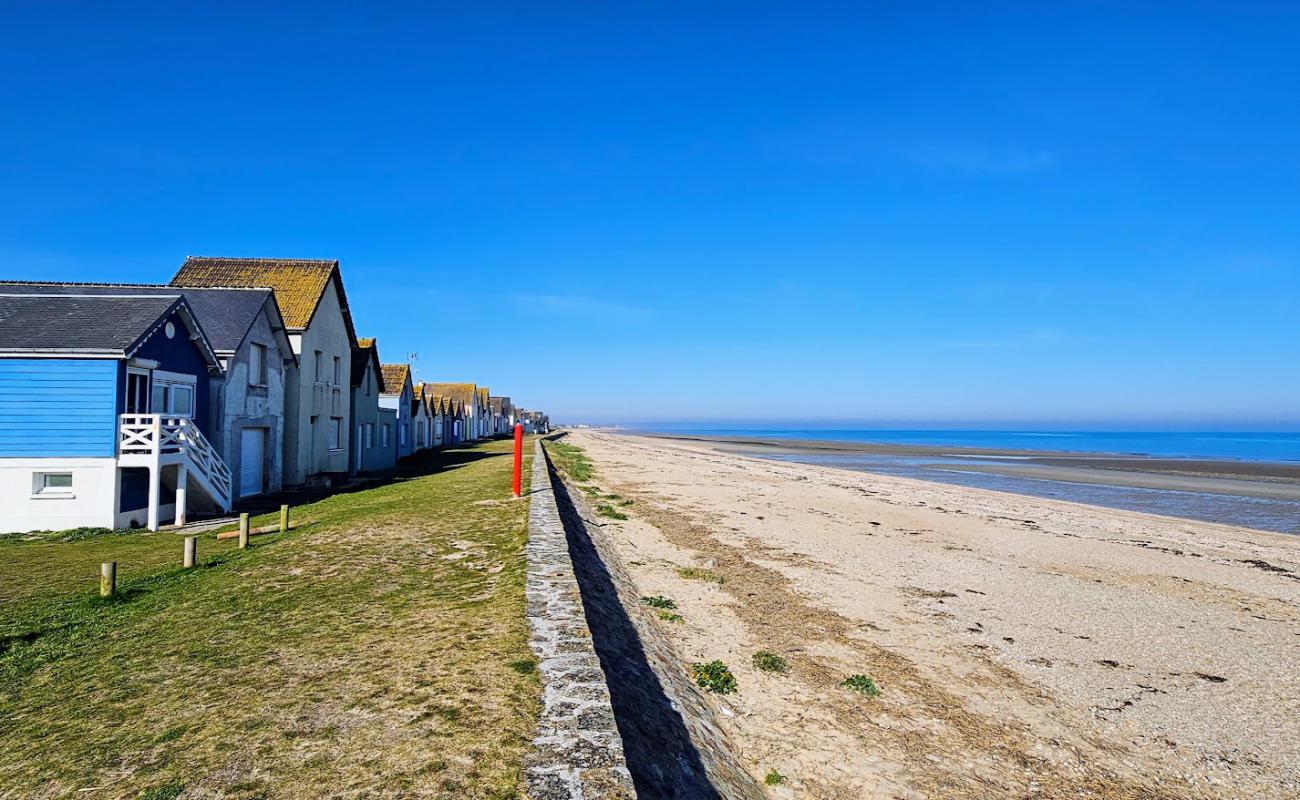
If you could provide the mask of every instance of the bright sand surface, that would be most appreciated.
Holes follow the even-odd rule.
[[[756,776],[774,769],[788,778],[776,795],[827,798],[1070,797],[1300,797],[1300,541],[1297,537],[934,483],[740,456],[702,444],[584,431],[570,436],[594,461],[600,489],[633,499],[627,521],[600,520],[642,594],[671,597],[684,621],[656,621],[687,662],[723,660],[738,677],[739,693],[713,697],[721,723]],[[883,690],[877,699],[854,694],[838,684],[853,672],[871,675]],[[776,651],[791,664],[786,675],[759,672],[750,662],[757,650]],[[703,580],[687,566],[715,572],[724,582]]]

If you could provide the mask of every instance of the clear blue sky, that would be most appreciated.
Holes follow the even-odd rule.
[[[113,11],[104,4],[6,2],[0,15],[0,273],[9,278],[165,281],[187,254],[340,258],[361,335],[377,336],[386,361],[416,350],[423,378],[475,380],[566,420],[785,418],[908,423],[968,421],[1117,426],[1300,427],[1300,20],[1294,4],[951,4],[469,3],[267,11],[260,3],[191,11],[172,4]]]

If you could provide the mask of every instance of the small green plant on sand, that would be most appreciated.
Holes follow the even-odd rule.
[[[152,789],[147,790],[138,795],[139,800],[173,800],[179,796],[184,790],[184,784],[178,780],[171,780]]]
[[[873,697],[880,695],[880,690],[873,678],[862,674],[855,674],[846,678],[840,685],[858,693]]]
[[[684,622],[684,618],[679,614],[669,611],[660,611],[658,615],[660,619],[667,622],[678,623]]]
[[[641,604],[658,609],[677,609],[675,602],[669,598],[662,596],[648,596],[641,598]]]
[[[597,506],[597,512],[601,516],[617,520],[624,520],[628,519],[627,515],[619,511],[612,506],[607,504],[601,504]]]
[[[725,583],[725,577],[706,569],[691,567],[677,568],[677,574],[683,578],[721,584]]]
[[[737,682],[733,674],[725,664],[718,659],[708,663],[697,663],[692,665],[692,670],[698,686],[707,691],[717,694],[729,694],[737,691]]]
[[[787,777],[772,767],[767,773],[764,779],[764,783],[769,786],[776,786],[786,783]]]
[[[789,665],[786,659],[777,654],[765,650],[754,653],[753,660],[754,667],[762,671],[783,674],[789,672]]]

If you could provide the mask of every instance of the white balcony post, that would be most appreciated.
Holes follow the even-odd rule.
[[[186,524],[187,496],[187,489],[188,469],[186,464],[182,461],[178,466],[175,507],[175,526],[180,527]]]
[[[149,478],[148,501],[148,530],[153,531],[159,531],[159,519],[161,488],[160,464],[156,462],[148,468]]]

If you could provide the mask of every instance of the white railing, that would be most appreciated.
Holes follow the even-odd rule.
[[[216,453],[196,424],[188,418],[154,414],[125,414],[120,417],[119,455],[151,456],[159,459],[163,456],[172,455],[185,456],[189,470],[195,472],[220,504],[229,510],[232,491],[232,477],[230,469]]]

